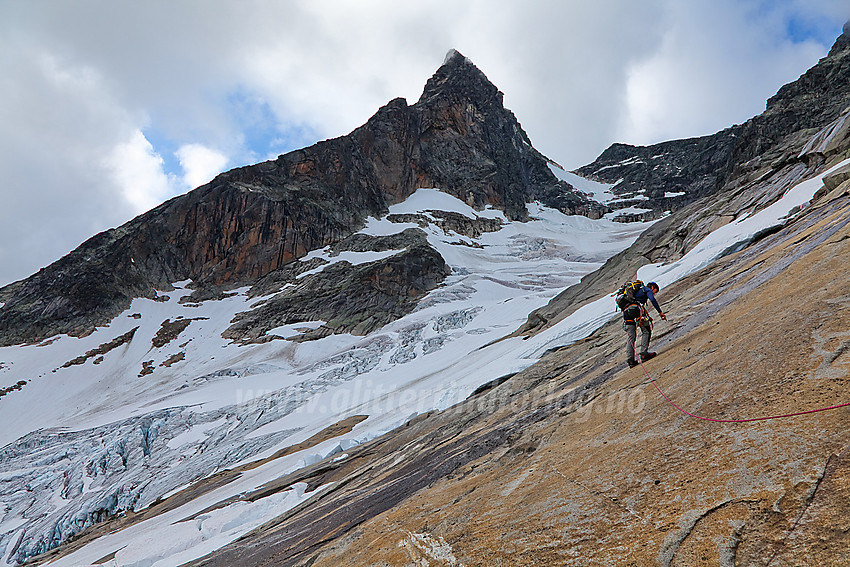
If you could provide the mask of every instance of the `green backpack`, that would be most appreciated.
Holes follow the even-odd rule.
[[[640,280],[634,280],[623,285],[617,292],[615,299],[617,305],[619,309],[623,310],[636,303],[635,297],[635,293],[639,290],[644,287],[644,283]]]

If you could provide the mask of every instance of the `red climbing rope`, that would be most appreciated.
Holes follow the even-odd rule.
[[[646,369],[638,354],[635,358],[639,363],[644,373],[656,389],[667,402],[677,410],[686,415],[700,420],[719,423],[742,423],[769,420],[798,416],[826,411],[850,406],[850,402],[826,407],[792,413],[766,416],[753,418],[735,419],[718,419],[705,417],[693,414],[682,408],[672,401],[661,389]],[[634,343],[629,335],[627,334],[628,339],[637,354],[637,350]]]

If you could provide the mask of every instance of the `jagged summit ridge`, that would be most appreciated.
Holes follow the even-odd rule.
[[[452,49],[448,53],[443,64],[427,82],[418,103],[423,103],[433,98],[441,96],[464,96],[480,103],[502,106],[503,102],[503,95],[478,67],[469,59],[456,50]]]

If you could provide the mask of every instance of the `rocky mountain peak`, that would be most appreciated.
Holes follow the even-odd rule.
[[[448,97],[452,98],[463,97],[481,103],[502,106],[503,102],[503,95],[475,65],[472,61],[453,48],[447,54],[443,64],[427,82],[418,103],[426,103],[430,100],[440,97]]]
[[[447,63],[452,59],[458,57],[466,59],[460,52],[453,48],[449,50],[444,58],[443,64],[445,65]]]

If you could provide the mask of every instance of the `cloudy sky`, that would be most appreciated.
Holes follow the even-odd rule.
[[[118,225],[169,198],[209,181],[216,173],[351,132],[390,99],[400,96],[414,102],[451,47],[469,57],[505,94],[505,105],[513,110],[537,148],[570,169],[589,163],[612,142],[643,144],[712,133],[762,112],[766,99],[824,57],[850,15],[847,0],[521,0],[74,0],[0,0],[0,285],[25,277],[55,260],[97,232]]]

